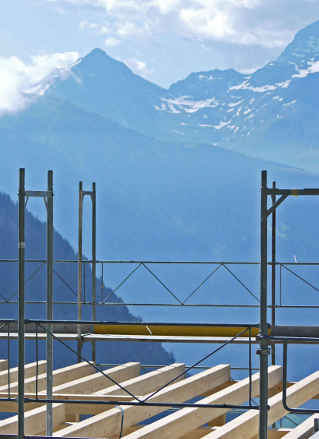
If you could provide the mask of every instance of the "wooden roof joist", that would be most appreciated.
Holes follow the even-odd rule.
[[[56,436],[61,436],[70,437],[74,436],[85,437],[105,437],[116,434],[120,434],[122,415],[124,415],[123,422],[123,431],[135,424],[164,411],[166,409],[162,407],[138,406],[121,406],[121,408],[115,408],[103,412],[86,420],[56,432]],[[151,402],[165,402],[170,401],[179,402],[183,402],[191,399],[210,390],[211,391],[230,381],[230,369],[229,365],[220,365],[170,385],[162,390],[151,398]]]
[[[191,376],[184,376],[185,365],[180,363],[164,366],[140,375],[140,364],[132,362],[106,369],[108,378],[97,372],[92,365],[85,363],[74,364],[54,371],[53,397],[62,400],[53,404],[53,419],[54,437],[118,438],[120,434],[123,439],[234,439],[258,439],[259,410],[248,410],[243,414],[225,424],[226,414],[232,409],[226,405],[244,405],[249,399],[249,384],[251,383],[251,398],[259,397],[259,373],[236,382],[231,381],[229,365],[218,365]],[[269,439],[305,439],[313,435],[315,415],[310,417],[297,427],[290,429],[273,429],[269,426],[287,414],[282,404],[282,370],[280,366],[270,366],[268,370],[268,383],[271,396],[268,400]],[[287,405],[298,407],[319,394],[319,371],[289,386],[287,390]],[[25,435],[45,435],[47,406],[44,402],[38,401],[25,404]],[[36,369],[36,363],[26,364],[26,388],[32,389],[25,392],[25,397],[35,399],[34,387],[37,369],[40,384],[38,396],[45,399],[45,361],[41,361]],[[18,434],[18,416],[11,416],[0,421],[0,435]],[[167,409],[171,405],[190,401],[211,406],[205,408],[193,405],[172,411]],[[13,411],[17,409],[17,401],[0,401],[0,411]],[[6,381],[1,387],[0,398],[8,396],[8,386]],[[17,394],[16,381],[11,386],[11,397],[16,398]],[[8,375],[8,371],[4,370],[0,372],[0,384]],[[10,371],[10,377],[16,377],[17,369],[13,367]],[[80,420],[80,415],[92,415],[84,420]],[[146,405],[139,405],[138,401],[145,401]],[[106,401],[110,401],[112,405],[104,405]],[[75,403],[73,399],[84,403]],[[157,414],[161,417],[153,419]]]
[[[314,415],[313,415],[308,418],[303,422],[295,428],[290,431],[285,437],[285,439],[305,439],[310,437],[314,432],[314,423],[315,419],[319,419],[319,413]]]
[[[42,406],[25,412],[25,430],[26,434],[40,434],[44,433],[46,424],[46,405],[42,405]],[[112,377],[114,380],[121,381],[136,375],[139,371],[139,363],[127,363],[127,364],[115,367],[108,370],[108,376]],[[53,404],[53,424],[55,429],[66,421],[66,404],[58,403]],[[17,434],[18,420],[18,416],[13,416],[1,421],[0,422],[0,434]],[[68,366],[67,368],[59,369],[54,372],[63,371],[67,374],[71,370],[75,368],[87,363],[80,363],[76,365]],[[68,385],[72,389],[72,380]],[[111,382],[104,377],[105,382]],[[56,387],[54,387],[53,392],[55,391]]]
[[[181,438],[190,431],[206,423],[213,421],[222,415],[226,414],[231,409],[223,408],[224,409],[216,408],[207,409],[197,408],[184,408],[129,435],[124,437],[128,439],[142,439],[140,438],[156,439],[168,437]],[[197,402],[204,404],[220,404],[224,403],[235,404],[241,404],[248,400],[249,396],[249,377],[233,385]],[[271,366],[268,373],[269,379],[268,383],[270,388],[277,386],[282,380],[281,366]],[[252,375],[252,397],[258,396],[259,390],[259,373]]]
[[[205,436],[205,439],[229,439],[233,438],[240,439],[247,439],[254,438],[258,433],[258,428],[259,412],[255,410],[250,410],[230,422],[229,422],[215,432],[213,432]],[[297,407],[305,403],[318,393],[319,379],[319,370],[288,388],[287,393],[287,403],[291,406]],[[287,414],[287,413],[282,404],[282,391],[268,400],[268,404],[270,408],[268,414],[268,422],[269,426]]]
[[[79,363],[59,369],[53,371],[53,385],[57,386],[77,377],[83,377],[95,372],[94,368],[86,362],[81,362],[83,363]],[[25,392],[36,392],[36,382],[38,391],[44,390],[46,386],[46,373],[44,372],[46,364],[47,363],[42,361],[37,364],[39,364],[39,374],[40,375],[36,376],[36,363],[31,363],[29,372],[27,367],[26,369],[28,378],[25,379]],[[10,381],[10,391],[14,392],[18,392],[18,381]],[[8,390],[8,384],[0,386],[0,392],[4,392]]]
[[[6,365],[6,369],[1,371],[0,374],[0,389],[2,386],[7,387],[8,387],[8,379],[12,384],[18,381],[18,367],[10,368],[8,372],[7,366]],[[36,375],[36,371],[38,368],[38,373],[41,374],[45,372],[46,368],[46,361],[44,360],[39,360],[41,361],[25,364],[24,370],[25,378],[30,378]]]
[[[108,375],[121,382],[121,385],[132,392],[154,391],[158,388],[182,373],[184,370],[184,364],[174,364],[136,377],[137,366],[139,366],[139,363],[128,363],[128,364],[116,367],[108,370]],[[75,414],[88,413],[92,411],[95,413],[106,409],[101,405],[86,405],[57,403],[53,405],[53,415],[55,428]],[[46,406],[42,405],[41,407],[27,411],[26,423],[27,421],[26,429],[30,428],[30,434],[37,430],[37,434],[44,433],[43,425],[45,425],[46,411]],[[2,422],[0,420],[0,434],[9,434],[7,429],[17,430],[17,415]],[[103,387],[100,383],[102,389],[99,393],[111,395],[112,393],[116,394],[122,392],[117,385],[110,387]],[[79,379],[68,383],[68,390],[78,389]],[[110,382],[102,375],[104,382],[105,386]],[[131,379],[132,373],[135,377]],[[123,395],[125,393],[122,389]]]

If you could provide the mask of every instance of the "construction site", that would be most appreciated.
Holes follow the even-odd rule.
[[[298,202],[302,204],[303,198],[319,196],[319,188],[282,188],[276,182],[268,183],[266,171],[262,171],[260,193],[260,234],[260,259],[254,262],[240,261],[188,261],[102,260],[96,258],[96,184],[92,184],[92,190],[84,190],[80,181],[78,197],[78,259],[73,261],[55,261],[53,239],[54,226],[53,217],[53,172],[48,170],[47,185],[42,191],[25,188],[25,170],[20,168],[18,196],[19,229],[18,233],[19,255],[17,260],[1,261],[15,264],[18,271],[18,299],[16,303],[18,319],[1,319],[0,340],[7,345],[7,356],[0,361],[0,403],[2,415],[0,422],[0,437],[36,438],[71,438],[179,439],[236,439],[319,438],[319,381],[319,370],[297,381],[289,380],[288,350],[291,345],[319,344],[319,326],[278,325],[276,311],[288,307],[282,301],[281,287],[283,270],[288,270],[309,287],[317,291],[317,287],[293,271],[299,265],[309,265],[316,268],[319,264],[277,261],[277,209],[290,196],[300,196]],[[103,266],[130,264],[134,269],[118,284],[119,289],[138,269],[145,269],[176,303],[169,306],[182,307],[196,306],[186,302],[220,269],[224,269],[235,281],[258,301],[253,307],[258,311],[259,321],[240,323],[236,321],[222,323],[141,321],[137,322],[97,320],[98,306],[118,306],[113,300],[108,301],[98,297],[97,286],[97,266],[104,286]],[[25,214],[27,201],[32,197],[43,198],[46,211],[46,258],[38,261],[45,266],[46,280],[46,319],[27,319],[25,309],[28,302],[25,297],[26,274],[25,265],[30,262],[25,255]],[[205,357],[193,358],[190,364],[145,365],[135,361],[120,364],[104,365],[97,361],[98,350],[106,349],[109,341],[116,342],[211,344],[211,350]],[[77,264],[77,299],[73,303],[77,311],[77,319],[54,320],[53,268],[55,263]],[[208,276],[182,301],[151,268],[157,264],[188,265],[204,264],[211,269]],[[234,379],[233,364],[216,364],[210,367],[201,367],[203,362],[228,346],[245,347],[246,367],[240,379]],[[232,265],[251,264],[259,271],[259,291],[255,295],[232,270]],[[86,260],[83,253],[83,200],[89,197],[91,209],[91,258]],[[62,343],[74,356],[74,364],[54,370],[54,343]],[[90,268],[92,282],[89,301],[85,299],[83,277],[86,267]],[[27,339],[34,344],[34,361],[25,363]],[[284,421],[288,415],[297,415],[299,421],[289,427]],[[12,342],[17,346],[17,366],[12,361]],[[83,305],[90,307],[91,319],[83,319]],[[45,359],[40,359],[40,343],[45,343]],[[298,308],[316,310],[316,306],[303,305]],[[246,307],[238,303],[218,307]],[[254,357],[257,353],[258,368],[254,367]],[[209,309],[215,304],[199,304]]]

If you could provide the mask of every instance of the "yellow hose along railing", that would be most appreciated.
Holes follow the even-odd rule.
[[[251,337],[256,337],[259,332],[259,326],[250,326],[250,331],[247,326],[228,326],[185,324],[178,325],[170,324],[152,324],[138,323],[136,324],[94,324],[93,329],[95,334],[138,335],[167,336],[183,336],[206,337],[233,337],[240,333],[242,337],[249,337],[249,332]]]

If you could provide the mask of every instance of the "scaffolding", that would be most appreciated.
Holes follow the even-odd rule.
[[[20,168],[19,185],[19,261],[6,260],[2,262],[19,262],[18,319],[3,319],[0,337],[8,340],[8,359],[10,359],[9,340],[18,337],[17,388],[13,392],[10,377],[10,360],[7,372],[8,383],[6,394],[2,393],[0,404],[17,405],[17,438],[31,437],[25,434],[25,404],[45,404],[46,437],[58,437],[54,432],[54,403],[68,404],[72,407],[85,406],[154,407],[182,409],[186,408],[203,409],[206,414],[207,409],[239,409],[254,413],[258,410],[258,438],[265,439],[269,437],[268,424],[278,419],[278,414],[291,413],[311,414],[313,424],[319,409],[303,409],[289,407],[289,398],[301,405],[308,399],[293,399],[287,379],[287,356],[288,344],[319,344],[319,327],[309,326],[279,326],[276,321],[276,310],[283,308],[292,308],[282,303],[280,282],[280,304],[276,300],[276,267],[280,268],[280,281],[283,270],[288,270],[313,289],[317,288],[292,270],[289,265],[307,265],[303,263],[277,262],[276,257],[276,210],[288,196],[319,196],[319,189],[279,189],[274,181],[271,188],[267,186],[267,172],[262,170],[261,189],[260,262],[210,261],[130,261],[96,260],[96,186],[94,182],[91,191],[84,191],[82,181],[79,185],[79,212],[78,259],[54,261],[53,244],[53,171],[48,171],[47,191],[33,191],[25,189],[25,170]],[[188,366],[143,399],[122,384],[120,378],[112,378],[112,372],[103,370],[96,362],[96,341],[142,341],[220,344],[209,355]],[[259,322],[244,323],[200,324],[146,322],[141,323],[97,321],[96,306],[164,306],[190,307],[198,305],[187,303],[214,274],[221,268],[236,280],[257,303],[253,305],[233,304],[200,304],[205,307],[253,308],[259,310]],[[232,343],[249,344],[249,362],[247,384],[248,396],[235,405],[227,400],[212,399],[207,402],[177,402],[173,400],[167,401],[154,401],[154,397],[193,369],[200,368],[201,363],[224,347]],[[97,301],[97,264],[101,267],[103,288],[103,268],[105,264],[133,264],[134,268],[118,285],[113,292],[120,288],[140,269],[145,269],[166,291],[176,303],[140,304],[103,300]],[[111,382],[128,398],[106,398],[100,395],[92,397],[86,391],[79,397],[71,393],[65,394],[54,391],[53,350],[53,340],[57,340],[72,350],[66,343],[67,339],[77,341],[76,357],[79,365],[83,365]],[[53,282],[55,262],[78,264],[77,301],[69,302],[77,306],[77,320],[53,320]],[[25,260],[25,206],[30,197],[40,197],[44,200],[47,211],[47,259]],[[209,274],[182,300],[170,289],[150,267],[156,264],[205,264],[214,266]],[[36,262],[46,265],[46,282],[47,300],[40,302],[46,305],[46,319],[25,319],[25,304],[36,301],[25,301],[25,262]],[[92,214],[92,259],[83,261],[83,200],[86,195],[91,198]],[[248,264],[260,267],[260,293],[259,297],[236,275],[230,266]],[[36,360],[34,368],[33,391],[26,393],[25,372],[25,342],[28,338],[36,341]],[[280,370],[276,364],[276,344],[283,344],[283,381],[274,383],[270,377],[269,358],[270,353],[273,370]],[[39,359],[38,342],[46,339],[46,393],[38,391],[42,364]],[[92,296],[90,301],[83,300],[83,273],[90,264],[92,275]],[[259,344],[260,370],[257,378],[253,375],[252,358],[252,344]],[[280,398],[281,409],[274,408],[279,402],[269,398],[269,390],[278,385],[283,389]],[[271,231],[271,262],[267,254],[268,232],[267,227],[268,216],[272,216]],[[90,360],[83,358],[82,347],[85,342],[92,343],[92,356]],[[82,320],[82,304],[91,306],[91,320]],[[234,437],[235,432],[229,426],[231,433],[209,433],[206,438],[221,437]],[[267,269],[271,266],[271,304],[268,303]],[[315,386],[317,375],[306,379],[302,386]],[[297,306],[303,308],[318,308],[319,306]],[[271,323],[267,322],[269,309],[271,313]],[[252,399],[259,394],[259,404]],[[315,398],[319,390],[310,395]],[[273,409],[277,414],[269,417]],[[316,267],[319,263],[309,263]],[[76,416],[82,411],[74,411]],[[268,207],[269,197],[272,203]],[[253,423],[256,418],[252,415]]]

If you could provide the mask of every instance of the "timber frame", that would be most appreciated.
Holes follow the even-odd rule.
[[[96,187],[94,182],[91,191],[84,191],[81,182],[79,186],[79,238],[77,302],[77,321],[53,321],[53,171],[48,171],[47,191],[31,191],[25,189],[25,170],[20,168],[19,183],[19,276],[18,320],[1,320],[0,339],[18,339],[18,368],[10,368],[10,358],[0,361],[0,411],[19,413],[0,421],[0,437],[14,435],[22,439],[36,435],[42,437],[151,438],[194,439],[201,438],[291,438],[306,438],[315,432],[319,410],[297,408],[319,395],[319,370],[296,383],[287,383],[287,344],[292,343],[319,343],[319,327],[281,326],[276,325],[276,210],[289,195],[319,196],[319,189],[279,189],[274,181],[271,189],[267,185],[267,171],[262,171],[261,191],[260,252],[260,289],[260,322],[243,324],[164,324],[153,322],[133,324],[129,322],[96,322]],[[103,370],[96,365],[96,344],[98,340],[220,343],[224,346],[230,343],[249,344],[249,377],[238,382],[231,381],[230,365],[218,365],[191,376],[186,375],[192,368],[179,363],[161,367],[140,376],[140,363],[128,363]],[[25,207],[30,196],[43,198],[47,211],[47,283],[46,320],[26,319],[24,290],[25,280]],[[76,353],[78,363],[53,371],[53,339],[78,341]],[[90,196],[92,203],[92,261],[83,261],[82,240],[83,197]],[[85,262],[92,265],[92,321],[82,321],[82,267]],[[25,365],[25,338],[46,340],[46,360]],[[275,423],[290,412],[313,415],[295,429],[275,428]],[[253,343],[259,343],[260,373],[252,375],[251,347]],[[267,218],[272,215],[272,260],[267,262]],[[88,340],[92,345],[92,361],[82,361],[82,344]],[[283,369],[276,364],[276,343],[284,346]],[[267,268],[272,267],[271,306],[267,299]],[[245,410],[243,414],[233,419],[224,416],[233,409]],[[205,281],[221,267],[230,272],[225,262],[221,262]],[[188,306],[166,288],[181,306]],[[136,269],[141,266],[151,271],[142,260]],[[271,324],[267,319],[271,309]],[[167,409],[173,409],[174,413],[167,413]],[[268,207],[268,197],[273,203]],[[271,352],[271,367],[268,357]],[[258,404],[253,400],[259,396]]]
[[[227,404],[247,404],[250,398],[259,397],[260,373],[236,382],[231,379],[229,364],[220,364],[185,378],[185,364],[176,363],[141,374],[140,364],[135,362],[123,364],[106,370],[107,377],[97,373],[92,365],[85,362],[81,362],[53,371],[53,397],[56,402],[52,403],[53,421],[53,438],[76,437],[89,438],[156,439],[169,437],[176,439],[225,439],[236,438],[255,439],[258,435],[259,410],[251,409],[232,419],[226,415],[231,411]],[[43,402],[46,398],[46,362],[25,364],[25,371],[29,378],[26,381],[24,428],[26,437],[45,437],[47,407]],[[286,415],[287,411],[282,404],[282,366],[269,366],[267,373],[270,397],[268,401],[269,407],[267,433],[270,439],[284,438],[293,439],[310,437],[315,431],[315,420],[319,415],[314,415],[295,428],[275,428],[271,425]],[[318,397],[319,387],[319,370],[295,383],[290,383],[287,392],[287,399],[289,403],[297,406]],[[17,412],[17,382],[11,380],[10,385],[6,384],[0,387],[0,412]],[[0,421],[0,437],[10,437],[18,434],[18,416],[14,415]],[[3,359],[1,374],[17,379],[16,369],[6,370],[7,364]],[[196,398],[197,404],[186,403]],[[167,411],[168,407],[175,407],[175,411]],[[116,380],[118,384],[114,384],[110,379]]]

